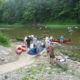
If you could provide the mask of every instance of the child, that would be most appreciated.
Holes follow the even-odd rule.
[[[46,48],[47,50],[47,52],[50,58],[50,64],[54,65],[53,64],[53,59],[55,58],[54,51],[54,47],[51,45]]]

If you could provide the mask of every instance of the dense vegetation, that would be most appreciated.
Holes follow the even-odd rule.
[[[79,23],[80,19],[80,0],[0,0],[0,23],[12,24],[17,23],[38,23],[51,22],[70,23]]]
[[[6,46],[9,47],[10,45],[10,41],[8,37],[9,36],[7,36],[1,32],[0,33],[0,45]]]

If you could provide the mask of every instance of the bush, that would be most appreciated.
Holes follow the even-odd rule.
[[[6,46],[10,46],[10,44],[9,41],[10,43],[8,36],[1,32],[0,33],[0,45]]]

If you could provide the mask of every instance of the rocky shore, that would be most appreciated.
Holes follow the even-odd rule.
[[[70,59],[66,56],[65,57],[67,61],[68,65],[68,69],[65,71],[60,67],[56,64],[52,65],[49,64],[49,57],[44,55],[42,55],[38,57],[33,56],[34,59],[35,57],[35,62],[31,65],[27,67],[26,65],[25,67],[12,72],[0,75],[0,80],[80,80],[80,70],[79,72],[80,68],[80,62],[74,61]],[[57,53],[57,54],[61,52],[57,49],[56,50],[55,52]]]
[[[12,44],[12,47],[10,48],[5,47],[1,46],[0,47],[0,65],[11,62],[15,61],[19,58],[18,57],[16,53],[15,48]]]
[[[34,56],[31,58],[36,60],[32,63],[34,64],[29,65],[14,71],[8,73],[2,74],[0,74],[0,80],[80,80],[80,62],[71,60],[69,57],[64,55],[65,59],[66,58],[68,69],[66,70],[64,70],[59,66],[55,63],[54,65],[49,64],[49,57],[44,54],[42,55],[37,57],[35,56]],[[0,59],[2,59],[1,62],[6,63],[8,62],[12,60],[13,61],[15,61],[17,57],[16,58],[14,54],[13,56],[13,52],[10,51],[12,51],[11,48],[7,48],[0,46],[1,51],[0,52]],[[56,54],[63,54],[60,49],[61,48],[57,48],[55,51]],[[16,43],[13,45],[17,45],[21,43]],[[6,61],[7,59],[7,62]]]

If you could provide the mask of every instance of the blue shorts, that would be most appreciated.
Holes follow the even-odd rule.
[[[27,48],[30,48],[30,44],[27,44]]]

